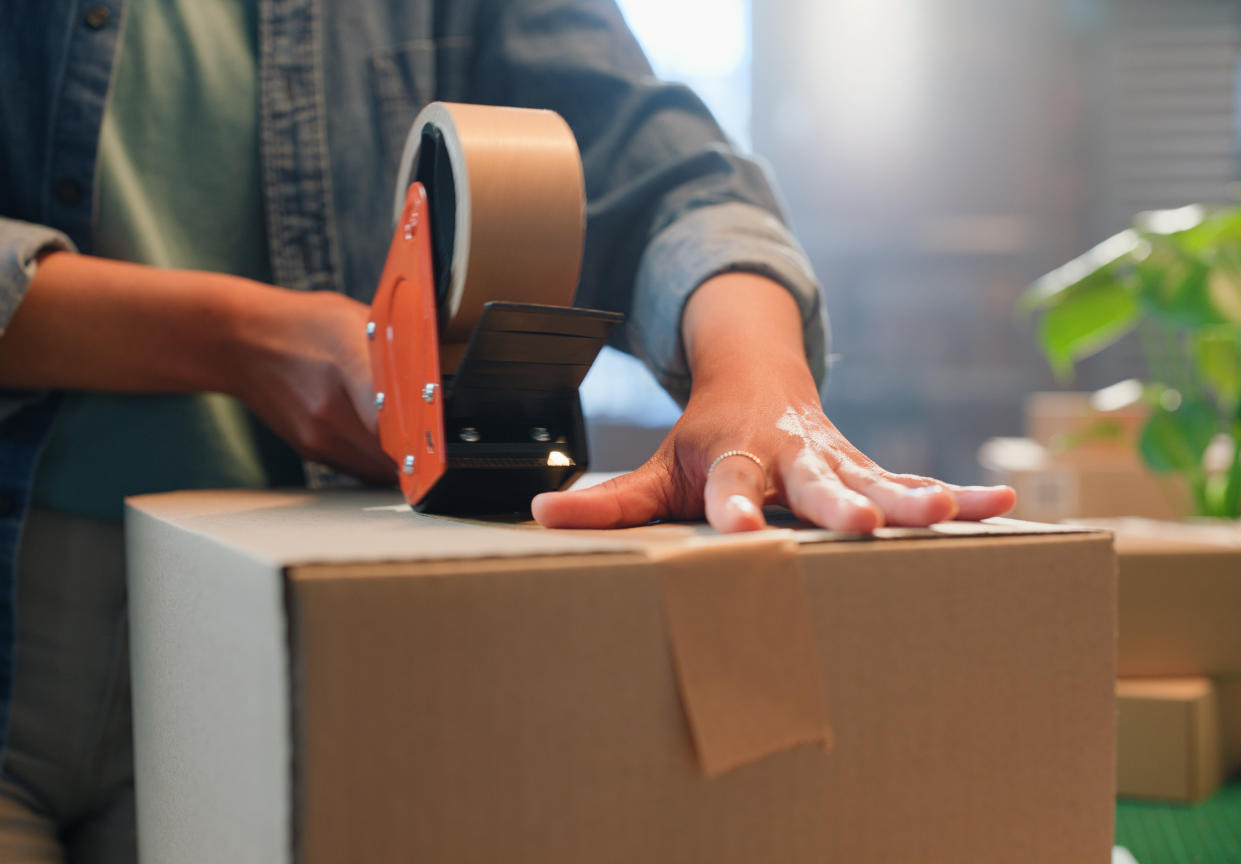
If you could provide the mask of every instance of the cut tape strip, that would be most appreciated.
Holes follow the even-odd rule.
[[[822,672],[814,637],[797,543],[789,537],[650,551],[660,573],[669,638],[681,694],[703,774],[711,778],[761,758],[799,745],[814,744],[829,752],[833,744]]]

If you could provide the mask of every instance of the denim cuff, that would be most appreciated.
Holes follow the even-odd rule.
[[[12,317],[23,299],[37,268],[37,257],[45,251],[56,250],[74,251],[73,243],[61,232],[44,226],[0,217],[0,338],[4,334]],[[43,398],[46,394],[41,391],[24,391],[0,390],[0,423],[6,422],[29,404]]]
[[[39,225],[0,217],[0,336],[6,330],[9,322],[23,298],[37,267],[36,259],[42,252],[52,250],[73,250],[73,245],[66,235],[54,229]]]
[[[767,210],[746,203],[726,203],[694,209],[655,235],[639,264],[629,328],[629,342],[663,387],[683,406],[688,399],[691,379],[679,325],[685,305],[695,290],[711,277],[728,272],[751,272],[768,278],[785,287],[796,299],[802,318],[807,361],[821,391],[826,374],[827,328],[819,286],[806,255],[788,229]]]

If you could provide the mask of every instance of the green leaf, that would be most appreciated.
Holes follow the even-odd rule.
[[[1154,239],[1151,253],[1136,266],[1137,282],[1143,303],[1154,319],[1183,327],[1192,328],[1228,323],[1212,300],[1210,285],[1212,270],[1205,262],[1188,256],[1175,247],[1168,237]]]
[[[1227,479],[1224,486],[1224,502],[1220,509],[1220,515],[1228,519],[1235,519],[1241,517],[1241,422],[1233,422],[1232,427],[1232,460],[1225,475]]]
[[[1138,232],[1128,229],[1107,239],[1076,258],[1038,279],[1019,298],[1018,311],[1024,314],[1056,306],[1086,285],[1099,281],[1116,281],[1134,263],[1136,254],[1145,250],[1144,242]]]
[[[1056,303],[1045,311],[1039,328],[1039,342],[1057,375],[1067,376],[1076,360],[1095,353],[1112,344],[1132,329],[1140,316],[1141,307],[1128,287],[1105,274],[1096,273],[1059,295]]]
[[[1228,518],[1236,518],[1241,517],[1241,422],[1232,423],[1232,436],[1233,455],[1228,469],[1225,475],[1226,479],[1219,515]]]
[[[1214,312],[1223,319],[1234,324],[1241,324],[1241,249],[1233,247],[1221,247],[1216,251],[1214,263],[1207,281],[1207,296]]]
[[[1192,336],[1193,356],[1198,375],[1214,394],[1226,413],[1233,414],[1241,402],[1241,327],[1218,326],[1202,330]]]
[[[1178,241],[1179,245],[1187,254],[1196,255],[1207,254],[1225,244],[1241,242],[1241,207],[1228,207],[1213,212],[1205,216],[1199,224],[1173,235]]]
[[[1215,411],[1206,402],[1185,400],[1175,411],[1161,407],[1152,412],[1140,435],[1139,447],[1145,461],[1156,473],[1179,472],[1197,476],[1201,475],[1203,457],[1219,426]]]

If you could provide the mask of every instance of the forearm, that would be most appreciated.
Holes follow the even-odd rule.
[[[57,251],[43,258],[22,302],[0,340],[0,386],[17,389],[77,389],[121,392],[229,391],[230,346],[237,330],[242,291],[251,303],[260,300],[251,292],[279,290],[221,274],[166,270]]]

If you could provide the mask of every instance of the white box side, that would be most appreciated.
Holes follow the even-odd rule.
[[[134,712],[135,772],[140,860],[145,864],[286,864],[291,861],[291,768],[289,660],[282,571],[130,507],[126,521]]]

